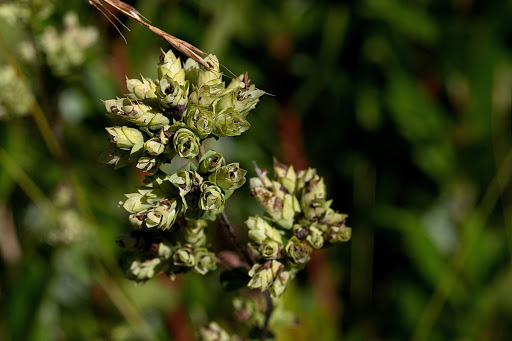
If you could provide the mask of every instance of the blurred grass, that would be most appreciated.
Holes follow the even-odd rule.
[[[239,138],[219,141],[228,160],[237,160],[251,173],[253,159],[263,168],[270,168],[273,155],[300,168],[310,164],[325,176],[336,209],[348,213],[354,233],[352,242],[321,252],[284,297],[285,305],[297,313],[302,322],[298,327],[278,329],[278,340],[407,340],[508,340],[512,337],[511,262],[512,241],[511,140],[512,56],[510,48],[512,23],[509,18],[512,2],[366,0],[362,1],[184,1],[130,1],[155,25],[218,56],[223,64],[238,75],[248,70],[251,80],[269,93],[249,118],[253,128]],[[120,254],[114,239],[128,229],[126,218],[116,204],[142,178],[132,168],[115,171],[98,163],[98,156],[108,144],[103,127],[107,124],[101,101],[125,93],[124,76],[153,75],[160,48],[168,49],[163,42],[135,23],[127,22],[127,46],[106,19],[85,2],[55,1],[56,11],[48,23],[59,26],[66,10],[77,11],[81,23],[98,27],[102,39],[89,54],[86,63],[69,77],[53,77],[45,65],[30,65],[19,59],[18,41],[31,36],[22,25],[0,25],[2,38],[0,60],[20,70],[38,98],[31,116],[0,122],[0,340],[186,340],[198,325],[205,325],[210,318],[229,321],[229,302],[209,293],[219,289],[216,276],[181,278],[174,284],[160,278],[135,287],[123,277],[117,263]],[[227,211],[240,228],[247,216],[258,210],[242,190]],[[79,231],[78,239],[67,243],[49,243],[49,239],[65,221]]]

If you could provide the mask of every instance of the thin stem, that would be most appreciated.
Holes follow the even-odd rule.
[[[265,341],[267,337],[270,318],[273,312],[274,306],[271,298],[270,293],[267,289],[263,293],[263,295],[266,301],[267,307],[267,309],[265,313],[265,318],[263,327],[261,335],[261,341]]]
[[[219,213],[219,221],[221,225],[224,229],[228,235],[231,242],[236,248],[244,258],[247,264],[251,266],[254,262],[252,258],[248,252],[246,248],[244,248],[234,229],[230,223],[225,212]]]

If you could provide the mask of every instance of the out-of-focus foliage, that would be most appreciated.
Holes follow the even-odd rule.
[[[251,129],[235,141],[225,138],[214,148],[249,170],[254,159],[261,168],[271,168],[273,155],[298,169],[314,166],[325,179],[328,196],[334,198],[334,209],[351,213],[352,241],[344,247],[315,252],[303,275],[283,295],[285,309],[296,313],[301,323],[295,327],[277,328],[277,340],[403,340],[508,340],[512,335],[511,262],[512,240],[512,192],[509,182],[512,169],[511,108],[512,104],[511,1],[478,2],[469,0],[252,1],[154,1],[129,1],[158,27],[218,56],[221,63],[238,75],[248,70],[252,83],[275,96],[265,96],[250,118]],[[131,31],[120,26],[128,45],[106,19],[85,1],[12,0],[0,3],[0,70],[10,70],[0,73],[0,340],[190,340],[197,326],[205,326],[214,318],[225,330],[238,323],[232,316],[231,294],[222,294],[217,276],[179,278],[173,283],[163,277],[135,287],[124,278],[117,263],[120,250],[114,241],[129,225],[117,201],[142,181],[134,166],[115,171],[98,163],[98,157],[108,146],[103,100],[127,92],[124,79],[154,74],[154,61],[166,44],[142,26],[121,18]],[[243,236],[243,220],[260,212],[243,186],[226,211]],[[218,229],[210,229],[221,249],[231,247]],[[274,317],[273,325],[288,325],[293,318],[285,314]]]

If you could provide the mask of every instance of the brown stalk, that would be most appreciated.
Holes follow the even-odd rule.
[[[149,20],[142,15],[133,7],[119,0],[88,0],[88,2],[102,13],[116,28],[120,32],[118,28],[115,24],[106,14],[102,9],[103,8],[111,14],[113,14],[102,3],[106,3],[133,20],[145,26],[162,39],[178,50],[186,56],[194,60],[209,70],[213,70],[213,65],[207,62],[202,58],[199,55],[207,56],[207,53],[188,43],[178,38],[173,36],[158,28],[148,23]]]

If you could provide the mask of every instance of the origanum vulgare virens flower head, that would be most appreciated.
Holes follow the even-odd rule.
[[[320,249],[334,243],[348,241],[351,236],[351,228],[344,225],[347,215],[336,212],[331,208],[332,200],[326,200],[326,190],[323,179],[313,169],[297,172],[290,166],[274,161],[274,178],[270,179],[266,174],[260,171],[260,177],[250,179],[251,194],[265,210],[265,217],[251,217],[246,221],[252,252],[257,261],[249,273],[250,279],[248,286],[262,290],[269,289],[272,295],[276,297],[282,294],[290,278],[294,277],[296,273],[306,265],[310,259],[313,249]]]
[[[128,93],[123,97],[104,101],[108,116],[116,127],[107,128],[108,133],[116,133],[110,138],[111,148],[102,158],[104,162],[119,168],[134,162],[139,169],[154,175],[162,164],[169,163],[177,155],[184,158],[193,158],[197,156],[202,141],[210,137],[237,136],[249,129],[250,125],[246,118],[247,114],[255,107],[261,97],[265,92],[244,81],[243,76],[233,79],[227,87],[223,80],[217,58],[211,55],[205,59],[214,67],[210,71],[189,58],[185,64],[170,51],[162,54],[157,66],[158,78],[126,79]],[[121,133],[132,129],[141,131],[135,139],[140,148],[130,149]],[[129,138],[129,142],[136,143]]]

